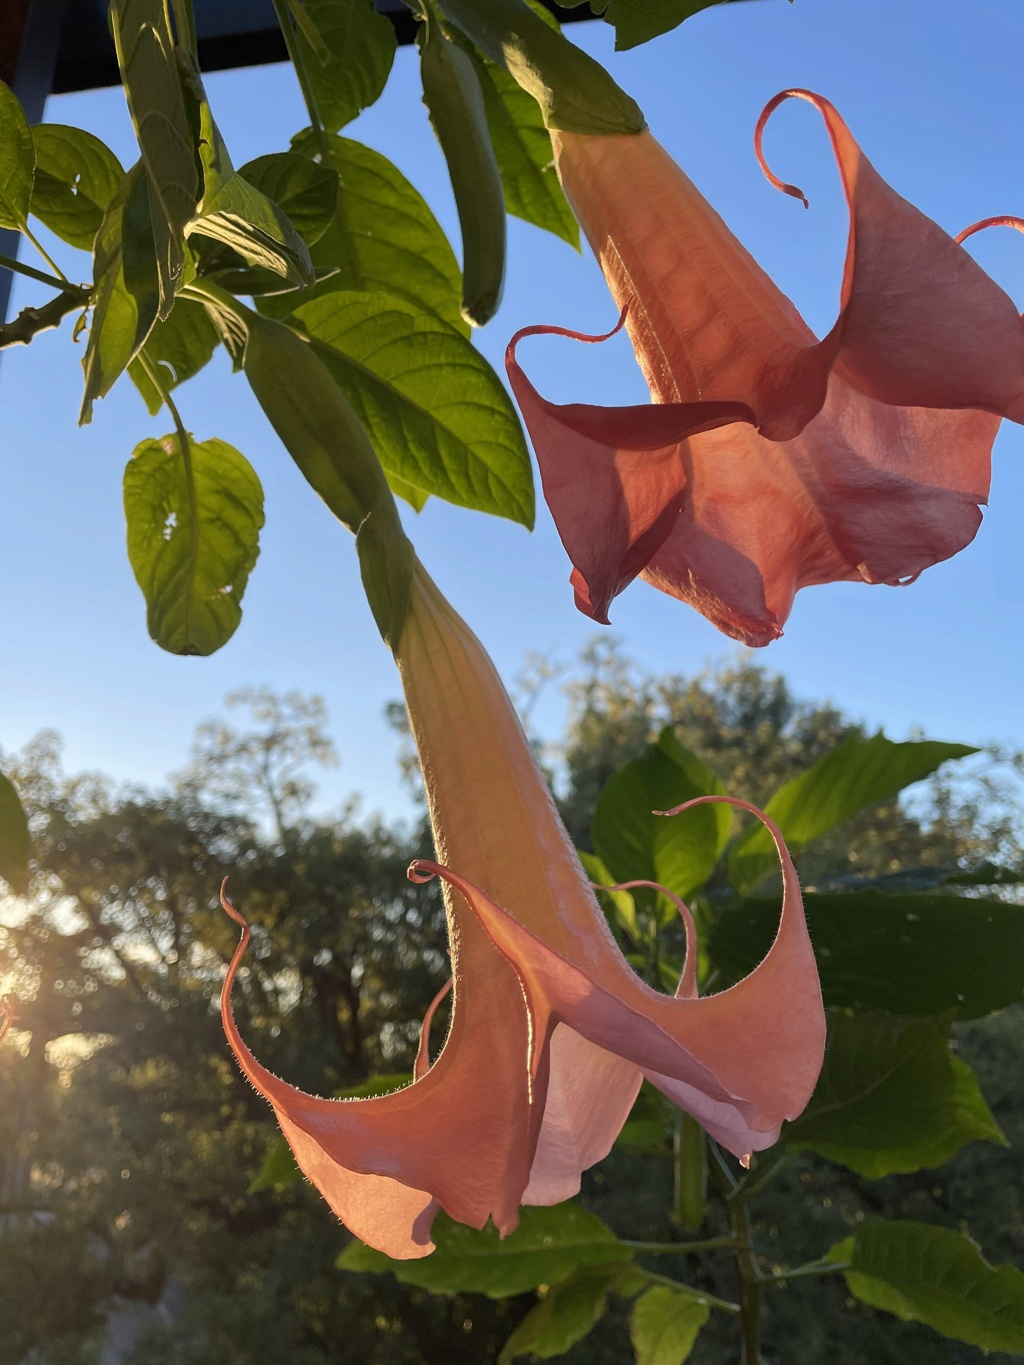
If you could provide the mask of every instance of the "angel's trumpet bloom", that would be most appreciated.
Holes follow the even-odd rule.
[[[417,565],[408,616],[396,655],[422,764],[439,861],[413,864],[413,879],[443,878],[448,913],[453,985],[451,1027],[442,1050],[429,1070],[424,1035],[412,1085],[383,1097],[346,1101],[313,1098],[272,1075],[247,1050],[232,1019],[229,992],[248,937],[247,929],[230,966],[222,998],[225,1031],[245,1074],[273,1106],[300,1166],[357,1235],[396,1258],[422,1256],[432,1249],[428,1229],[439,1205],[457,1220],[482,1228],[490,1216],[503,1235],[515,1228],[519,1203],[554,1204],[578,1191],[581,1172],[606,1155],[627,1116],[644,1074],[741,1158],[774,1143],[782,1122],[803,1110],[819,1073],[825,1040],[821,997],[795,872],[777,829],[769,822],[784,868],[784,899],[779,933],[765,960],[744,981],[714,997],[696,998],[694,937],[688,916],[687,968],[675,999],[652,990],[635,975],[615,944],[504,689],[481,645]]]
[[[515,359],[518,340],[537,331],[602,341],[551,327],[526,328],[508,346],[508,372],[537,451],[546,498],[574,567],[572,578],[579,609],[605,623],[610,600],[637,575],[695,606],[726,633],[755,646],[777,638],[799,587],[841,580],[899,583],[959,551],[975,536],[989,485],[991,448],[1000,417],[1024,421],[1024,330],[1012,301],[951,237],[892,190],[878,175],[829,101],[803,90],[789,90],[771,100],[756,127],[756,153],[770,182],[788,194],[804,197],[769,171],[760,152],[764,123],[782,100],[794,95],[813,103],[826,121],[852,219],[837,323],[821,342],[651,135],[609,137],[552,133],[558,174],[624,319],[655,405],[616,409],[549,403],[538,394]]]

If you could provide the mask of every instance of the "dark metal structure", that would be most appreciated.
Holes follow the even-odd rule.
[[[41,121],[47,95],[119,84],[118,66],[107,21],[107,0],[0,0],[0,78],[15,91],[31,123]],[[286,53],[271,0],[194,0],[200,64],[207,71],[285,61]],[[411,43],[416,21],[402,0],[374,0],[377,9],[392,20],[400,43]],[[571,8],[543,0],[563,22],[594,17],[589,5],[579,1]],[[11,272],[0,267],[0,322],[6,315],[11,282]],[[17,253],[18,233],[1,231],[0,253],[12,256]]]

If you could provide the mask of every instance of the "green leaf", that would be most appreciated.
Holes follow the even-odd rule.
[[[128,551],[132,569],[147,601],[147,623],[150,635],[163,648],[175,654],[210,655],[232,636],[241,619],[241,599],[258,554],[258,535],[264,521],[262,489],[254,470],[240,453],[222,440],[190,441],[184,453],[177,435],[143,441],[135,450],[124,474],[124,497],[128,531]]]
[[[680,1293],[668,1287],[654,1286],[637,1300],[631,1316],[631,1335],[636,1354],[637,1365],[681,1365],[688,1357],[700,1331],[711,1313],[707,1303],[697,1296]]]
[[[160,316],[169,314],[185,262],[184,233],[196,210],[201,190],[194,92],[186,93],[163,0],[110,0],[110,19],[122,78],[149,185],[158,270]]]
[[[384,15],[377,13],[371,0],[301,0],[306,19],[314,26],[322,44],[319,49],[310,42],[302,25],[298,26],[297,41],[321,119],[328,132],[335,133],[378,99],[386,84],[397,48],[394,27]]]
[[[932,774],[942,763],[978,752],[970,746],[929,741],[894,743],[880,733],[869,738],[853,735],[798,777],[783,786],[768,802],[765,811],[779,826],[791,852],[795,855],[802,847],[862,811]],[[760,821],[739,838],[730,853],[729,878],[738,890],[749,890],[765,874],[778,865],[773,840]]]
[[[0,80],[0,228],[21,230],[27,223],[32,195],[35,159],[32,135],[19,101],[8,86]]]
[[[102,221],[94,246],[94,303],[84,362],[85,387],[79,423],[91,422],[93,401],[107,392],[142,347],[158,316],[159,285],[146,182],[140,161],[124,177]]]
[[[694,797],[723,792],[722,784],[705,765],[681,746],[670,728],[664,729],[658,742],[608,780],[598,799],[590,831],[595,850],[616,882],[638,879],[654,880],[684,899],[706,881],[726,844],[732,817],[727,805],[710,804],[668,819],[652,812],[669,809]]]
[[[245,164],[238,172],[245,180],[280,207],[307,245],[311,245],[319,239],[334,218],[338,194],[338,174],[330,167],[320,165],[295,151],[262,156]]]
[[[935,1015],[951,1009],[962,1019],[978,1017],[1024,999],[1024,906],[966,897],[924,895],[896,897],[870,892],[803,897],[826,1004],[858,1010],[881,1008],[903,1015]],[[747,900],[723,912],[714,926],[710,946],[711,958],[729,982],[739,980],[764,958],[778,926],[778,906],[774,900]]]
[[[431,1256],[416,1260],[396,1261],[358,1242],[351,1243],[336,1261],[338,1268],[353,1271],[392,1272],[398,1280],[436,1292],[480,1292],[494,1298],[505,1298],[540,1286],[558,1284],[581,1266],[630,1260],[629,1254],[600,1219],[573,1203],[544,1208],[523,1207],[519,1228],[502,1241],[493,1227],[478,1232],[439,1213],[432,1234],[437,1248]]]
[[[466,336],[470,329],[460,314],[461,272],[453,250],[427,204],[396,167],[381,154],[346,138],[328,137],[330,160],[341,181],[334,220],[310,252],[316,268],[337,269],[335,276],[311,288],[303,297],[304,302],[337,290],[363,290],[400,296],[436,313]],[[261,304],[261,310],[282,318],[295,306],[295,300],[280,299]],[[293,139],[293,149],[309,157],[316,155],[316,141],[308,131]]]
[[[1024,1274],[1010,1266],[991,1267],[970,1238],[943,1227],[905,1221],[875,1219],[869,1220],[855,1236],[833,1247],[828,1256],[832,1261],[853,1263],[845,1275],[849,1291],[863,1302],[905,1320],[924,1323],[945,1336],[988,1350],[1024,1353]]]
[[[590,1266],[581,1268],[560,1283],[549,1288],[539,1302],[518,1325],[499,1355],[497,1365],[509,1365],[518,1357],[528,1354],[537,1359],[547,1359],[562,1355],[588,1334],[605,1311],[608,1292],[624,1273],[629,1278],[637,1273],[628,1265]]]
[[[251,265],[265,268],[300,286],[314,283],[315,275],[306,245],[282,209],[263,193],[234,170],[226,147],[212,118],[208,103],[202,103],[202,128],[200,148],[205,174],[205,188],[198,214],[189,224],[189,232],[206,236],[230,246]]]
[[[146,340],[145,347],[146,358],[158,368],[165,389],[169,391],[198,373],[210,360],[220,338],[203,305],[179,297],[166,321],[156,323]],[[137,358],[129,366],[129,374],[143,398],[151,414],[155,416],[162,406],[162,398]]]
[[[62,240],[75,247],[91,251],[97,231],[123,179],[124,171],[117,159],[105,144],[81,128],[45,123],[34,126],[31,131],[35,151],[36,169],[31,201],[31,212]]]
[[[550,138],[537,103],[504,69],[484,59],[478,65],[488,127],[502,181],[506,208],[508,213],[553,233],[579,250],[579,229],[556,174]]]
[[[629,891],[607,890],[598,889],[598,898],[613,929],[620,928],[636,943],[641,941],[642,935],[637,919],[635,898]],[[590,881],[599,888],[613,885],[616,880],[600,858],[593,854],[578,849],[579,856]]]
[[[518,418],[501,381],[477,350],[443,321],[404,299],[359,292],[335,291],[297,309],[295,315],[315,341],[318,354],[357,413],[386,472],[422,491],[460,505],[510,518],[529,527],[533,525],[534,508],[532,470]]]
[[[28,889],[28,865],[30,854],[30,837],[27,817],[15,788],[7,777],[0,773],[0,876],[15,894],[23,894]]]
[[[731,2],[731,0],[591,0],[591,8],[615,28],[616,34],[615,47],[617,51],[630,49],[674,29],[686,19],[717,4]]]
[[[804,1114],[784,1129],[783,1140],[796,1150],[809,1149],[870,1179],[938,1166],[973,1138],[999,1133],[969,1068],[959,1062],[957,1070],[948,1049],[950,1016],[910,1019],[876,1011],[852,1017],[842,1015],[830,1017],[827,1051],[820,1081]]]

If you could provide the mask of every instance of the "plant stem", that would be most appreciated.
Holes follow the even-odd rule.
[[[742,1349],[740,1365],[762,1365],[759,1336],[762,1278],[758,1270],[752,1243],[752,1235],[749,1211],[744,1200],[729,1200],[729,1212],[736,1242],[736,1261]]]
[[[21,274],[62,291],[66,290],[69,282],[65,278],[45,273],[4,254],[0,254],[0,268],[4,268]]]
[[[317,140],[324,164],[330,166],[330,153],[325,131],[303,56],[296,40],[295,28],[285,0],[273,0],[274,9],[290,59],[293,65],[314,134]]]
[[[631,1249],[649,1254],[688,1254],[706,1250],[736,1247],[736,1240],[731,1234],[717,1237],[694,1241],[682,1242],[650,1242],[619,1239],[620,1244]]]
[[[789,1270],[780,1271],[769,1276],[760,1276],[761,1285],[775,1285],[797,1278],[808,1278],[844,1272],[851,1268],[852,1262],[833,1262],[817,1261]]]
[[[57,327],[68,313],[88,306],[90,299],[89,288],[74,286],[63,291],[41,307],[27,307],[21,310],[16,318],[0,327],[0,349],[19,344],[29,344],[38,333]]]
[[[763,1190],[784,1168],[790,1160],[790,1152],[784,1151],[774,1162],[768,1165],[758,1164],[742,1178],[728,1197],[730,1201],[739,1200],[746,1201]]]
[[[674,1212],[676,1221],[684,1228],[698,1230],[704,1222],[706,1211],[707,1154],[704,1131],[691,1116],[680,1110],[676,1116],[674,1136]]]

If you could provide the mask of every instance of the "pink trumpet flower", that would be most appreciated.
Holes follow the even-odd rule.
[[[419,1257],[431,1252],[430,1225],[439,1206],[457,1220],[481,1229],[490,1217],[503,1235],[516,1228],[520,1203],[551,1204],[577,1192],[581,1172],[608,1153],[646,1076],[740,1158],[775,1143],[782,1122],[802,1112],[820,1072],[825,1032],[820,990],[796,875],[777,828],[762,815],[778,846],[785,879],[779,934],[764,961],[743,981],[715,996],[696,998],[694,933],[687,911],[687,964],[677,997],[661,995],[636,977],[614,941],[500,680],[479,642],[417,565],[408,617],[396,655],[425,778],[438,862],[417,861],[409,871],[415,881],[442,878],[448,917],[452,976],[451,1025],[437,1059],[430,1066],[426,1034],[440,995],[427,1013],[413,1083],[386,1096],[355,1100],[322,1099],[306,1094],[266,1071],[243,1043],[231,1014],[231,988],[250,934],[240,914],[224,904],[245,930],[227,974],[221,1002],[225,1032],[244,1073],[270,1102],[301,1168],[355,1235],[395,1258]]]
[[[580,610],[605,624],[611,599],[637,575],[694,606],[724,632],[753,646],[779,637],[798,588],[846,579],[899,584],[962,549],[975,535],[989,488],[991,448],[1001,416],[1024,422],[1024,330],[1013,303],[955,240],[891,189],[876,172],[829,101],[806,90],[786,90],[769,102],[757,125],[754,147],[770,183],[807,204],[800,190],[779,180],[765,164],[760,143],[766,122],[781,101],[798,96],[819,109],[831,138],[851,216],[838,320],[820,342],[653,136],[551,135],[563,187],[602,268],[650,390],[653,406],[622,408],[554,404],[540,397],[515,358],[521,338],[546,331],[590,342],[604,340],[552,327],[526,327],[508,345],[507,370],[537,453],[546,498],[574,568],[571,578]]]

